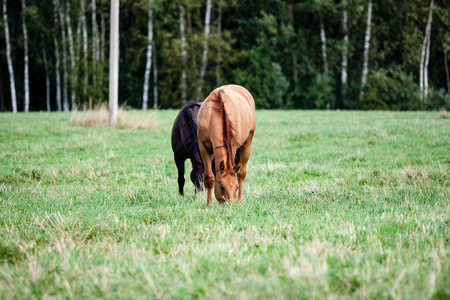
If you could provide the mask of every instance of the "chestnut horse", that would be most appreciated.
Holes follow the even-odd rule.
[[[184,177],[185,167],[185,161],[189,158],[191,161],[193,169],[190,175],[191,180],[195,187],[196,192],[203,190],[203,179],[204,167],[201,158],[197,138],[197,115],[202,103],[203,102],[197,103],[190,101],[181,109],[174,122],[171,139],[172,143],[172,147],[174,154],[174,158],[178,171],[178,182],[179,192],[182,196],[184,194],[183,190],[185,181]]]
[[[200,151],[205,167],[205,174],[204,179],[207,190],[207,205],[211,205],[212,199],[212,193],[213,185],[216,199],[221,203],[226,201],[233,202],[236,197],[236,192],[239,187],[238,201],[242,204],[243,183],[246,176],[247,166],[247,162],[250,156],[250,151],[252,139],[255,131],[255,104],[252,95],[243,87],[236,85],[225,85],[214,90],[205,100],[198,113],[198,131],[197,133]],[[215,175],[211,166],[211,155],[214,154],[215,166]]]

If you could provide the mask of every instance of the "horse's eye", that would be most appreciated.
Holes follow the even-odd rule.
[[[220,185],[220,189],[223,194],[225,191],[225,189],[223,185]]]

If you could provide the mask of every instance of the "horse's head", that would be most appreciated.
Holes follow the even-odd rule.
[[[224,161],[221,161],[219,167],[219,172],[216,171],[216,177],[214,193],[216,198],[219,202],[221,204],[228,201],[232,203],[236,197],[236,193],[239,187],[238,181],[236,175],[240,167],[240,164],[236,165],[235,167],[230,170],[226,169]]]
[[[203,177],[205,170],[202,160],[198,154],[195,154],[195,158],[192,162],[193,166],[193,170],[191,172],[191,176],[190,174],[191,180],[195,186],[196,192],[199,192],[203,190]]]

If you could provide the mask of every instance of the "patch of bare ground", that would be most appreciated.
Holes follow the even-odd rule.
[[[443,108],[442,109],[441,107],[440,112],[439,118],[444,119],[450,119],[450,116],[447,111]]]
[[[71,114],[70,123],[71,126],[100,128],[105,128],[109,127],[109,112],[106,104],[98,106],[91,109],[83,110],[74,109]],[[157,127],[152,113],[138,113],[135,111],[127,111],[124,107],[120,107],[118,112],[117,123],[117,128],[136,129],[154,129]]]

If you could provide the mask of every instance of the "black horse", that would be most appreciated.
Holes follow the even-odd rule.
[[[178,182],[179,192],[182,196],[184,194],[183,190],[185,181],[184,177],[185,165],[184,167],[185,160],[189,158],[191,161],[193,169],[190,175],[191,180],[195,186],[196,193],[204,189],[203,181],[204,167],[199,149],[197,137],[197,114],[202,102],[197,103],[190,101],[181,109],[174,122],[171,139],[172,143],[172,147],[174,154],[174,158],[178,171]]]

